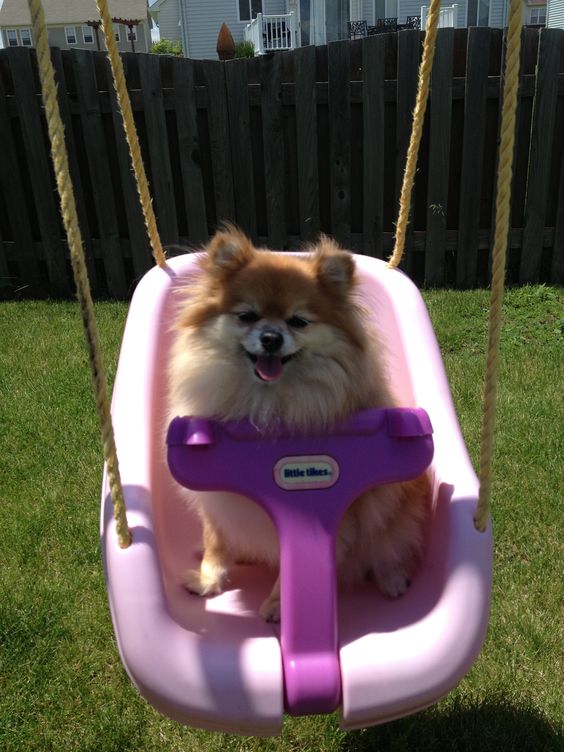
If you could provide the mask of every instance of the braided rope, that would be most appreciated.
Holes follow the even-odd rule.
[[[413,115],[413,123],[407,155],[400,198],[400,205],[396,227],[395,245],[393,253],[388,263],[388,267],[394,269],[400,264],[404,253],[407,227],[409,219],[412,193],[417,165],[417,161],[428,99],[435,46],[440,12],[441,0],[431,0],[426,25],[422,59],[419,70],[418,88],[415,107]]]
[[[495,233],[492,255],[492,283],[490,301],[488,348],[484,393],[483,416],[479,475],[480,479],[480,495],[474,519],[475,527],[484,532],[489,518],[491,494],[491,470],[495,429],[497,378],[499,363],[500,340],[507,243],[510,224],[510,206],[515,136],[515,130],[520,61],[521,37],[521,0],[511,0],[504,78],[503,103],[501,122],[496,205]]]
[[[112,71],[115,89],[122,116],[125,133],[128,144],[138,192],[154,260],[157,265],[162,268],[166,267],[166,260],[159,235],[141,152],[130,100],[127,90],[123,66],[116,42],[107,0],[96,0],[98,10]]]
[[[54,69],[51,60],[44,14],[41,0],[28,0],[36,46],[42,90],[56,179],[61,205],[61,211],[68,241],[70,255],[87,345],[90,365],[94,383],[96,403],[99,417],[104,455],[113,504],[119,545],[126,549],[131,543],[131,535],[127,523],[124,500],[110,412],[107,383],[101,355],[99,334],[95,319],[82,242],[69,168],[63,125],[58,106]]]

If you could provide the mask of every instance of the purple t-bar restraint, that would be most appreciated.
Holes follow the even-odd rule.
[[[340,703],[341,686],[338,650],[336,588],[336,535],[344,512],[357,497],[374,486],[416,478],[427,468],[433,457],[432,425],[424,409],[390,408],[362,411],[336,426],[329,435],[290,436],[289,431],[278,428],[273,432],[260,432],[248,421],[219,422],[195,417],[175,418],[170,424],[167,437],[169,469],[179,483],[193,490],[213,490],[239,493],[255,501],[270,515],[276,527],[280,545],[281,606],[281,647],[284,673],[286,710],[295,715],[333,711]]]

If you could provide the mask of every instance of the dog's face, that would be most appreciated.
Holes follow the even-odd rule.
[[[171,413],[210,416],[223,420],[249,418],[258,426],[268,426],[280,421],[298,430],[327,426],[363,407],[389,404],[382,373],[374,354],[374,337],[368,335],[362,307],[357,299],[354,259],[326,237],[304,255],[281,254],[255,249],[247,238],[237,230],[229,229],[215,235],[201,261],[201,274],[186,290],[186,302],[177,321],[178,329],[169,369]]]
[[[189,307],[181,321],[182,326],[200,328],[215,345],[238,362],[239,367],[253,383],[273,386],[279,382],[306,379],[311,369],[324,367],[322,361],[333,358],[352,357],[342,350],[363,349],[363,335],[356,319],[351,314],[350,296],[354,285],[354,264],[351,255],[340,250],[330,241],[324,238],[313,251],[304,257],[288,256],[256,250],[243,234],[234,229],[216,234],[210,245],[204,263],[204,278],[198,304]]]

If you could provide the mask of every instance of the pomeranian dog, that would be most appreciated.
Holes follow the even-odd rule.
[[[387,382],[381,346],[366,324],[366,316],[359,298],[354,259],[324,235],[306,254],[287,255],[256,249],[243,233],[229,226],[214,236],[200,262],[201,272],[187,287],[181,301],[169,371],[169,417],[195,415],[223,420],[248,418],[262,431],[281,421],[300,434],[312,429],[326,429],[360,409],[397,406]],[[338,580],[347,584],[372,578],[383,593],[394,598],[406,591],[421,550],[429,487],[426,474],[415,481],[377,487],[355,500],[343,517],[337,541]],[[279,562],[278,539],[271,519],[253,501],[231,494],[205,492],[191,496],[203,525],[203,556],[199,570],[187,571],[184,583],[189,591],[205,596],[222,592],[228,583],[229,569],[236,562],[261,562],[277,569]],[[278,621],[280,617],[279,580],[259,611],[266,620]]]

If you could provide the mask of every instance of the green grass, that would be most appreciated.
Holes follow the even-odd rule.
[[[562,506],[562,339],[563,291],[539,286],[510,290],[506,298],[494,482],[495,574],[490,630],[480,658],[456,690],[431,709],[388,725],[351,733],[340,732],[335,716],[286,720],[281,738],[260,740],[186,729],[160,716],[139,698],[119,663],[108,612],[98,537],[99,491],[102,465],[97,426],[77,306],[71,303],[6,303],[0,307],[0,750],[11,752],[54,750],[61,752],[235,750],[239,752],[270,750],[325,752],[452,750],[529,750],[539,752],[562,749]],[[443,353],[461,423],[473,460],[477,460],[488,293],[431,291],[425,294]],[[105,303],[96,307],[111,379],[126,312],[125,304]]]

